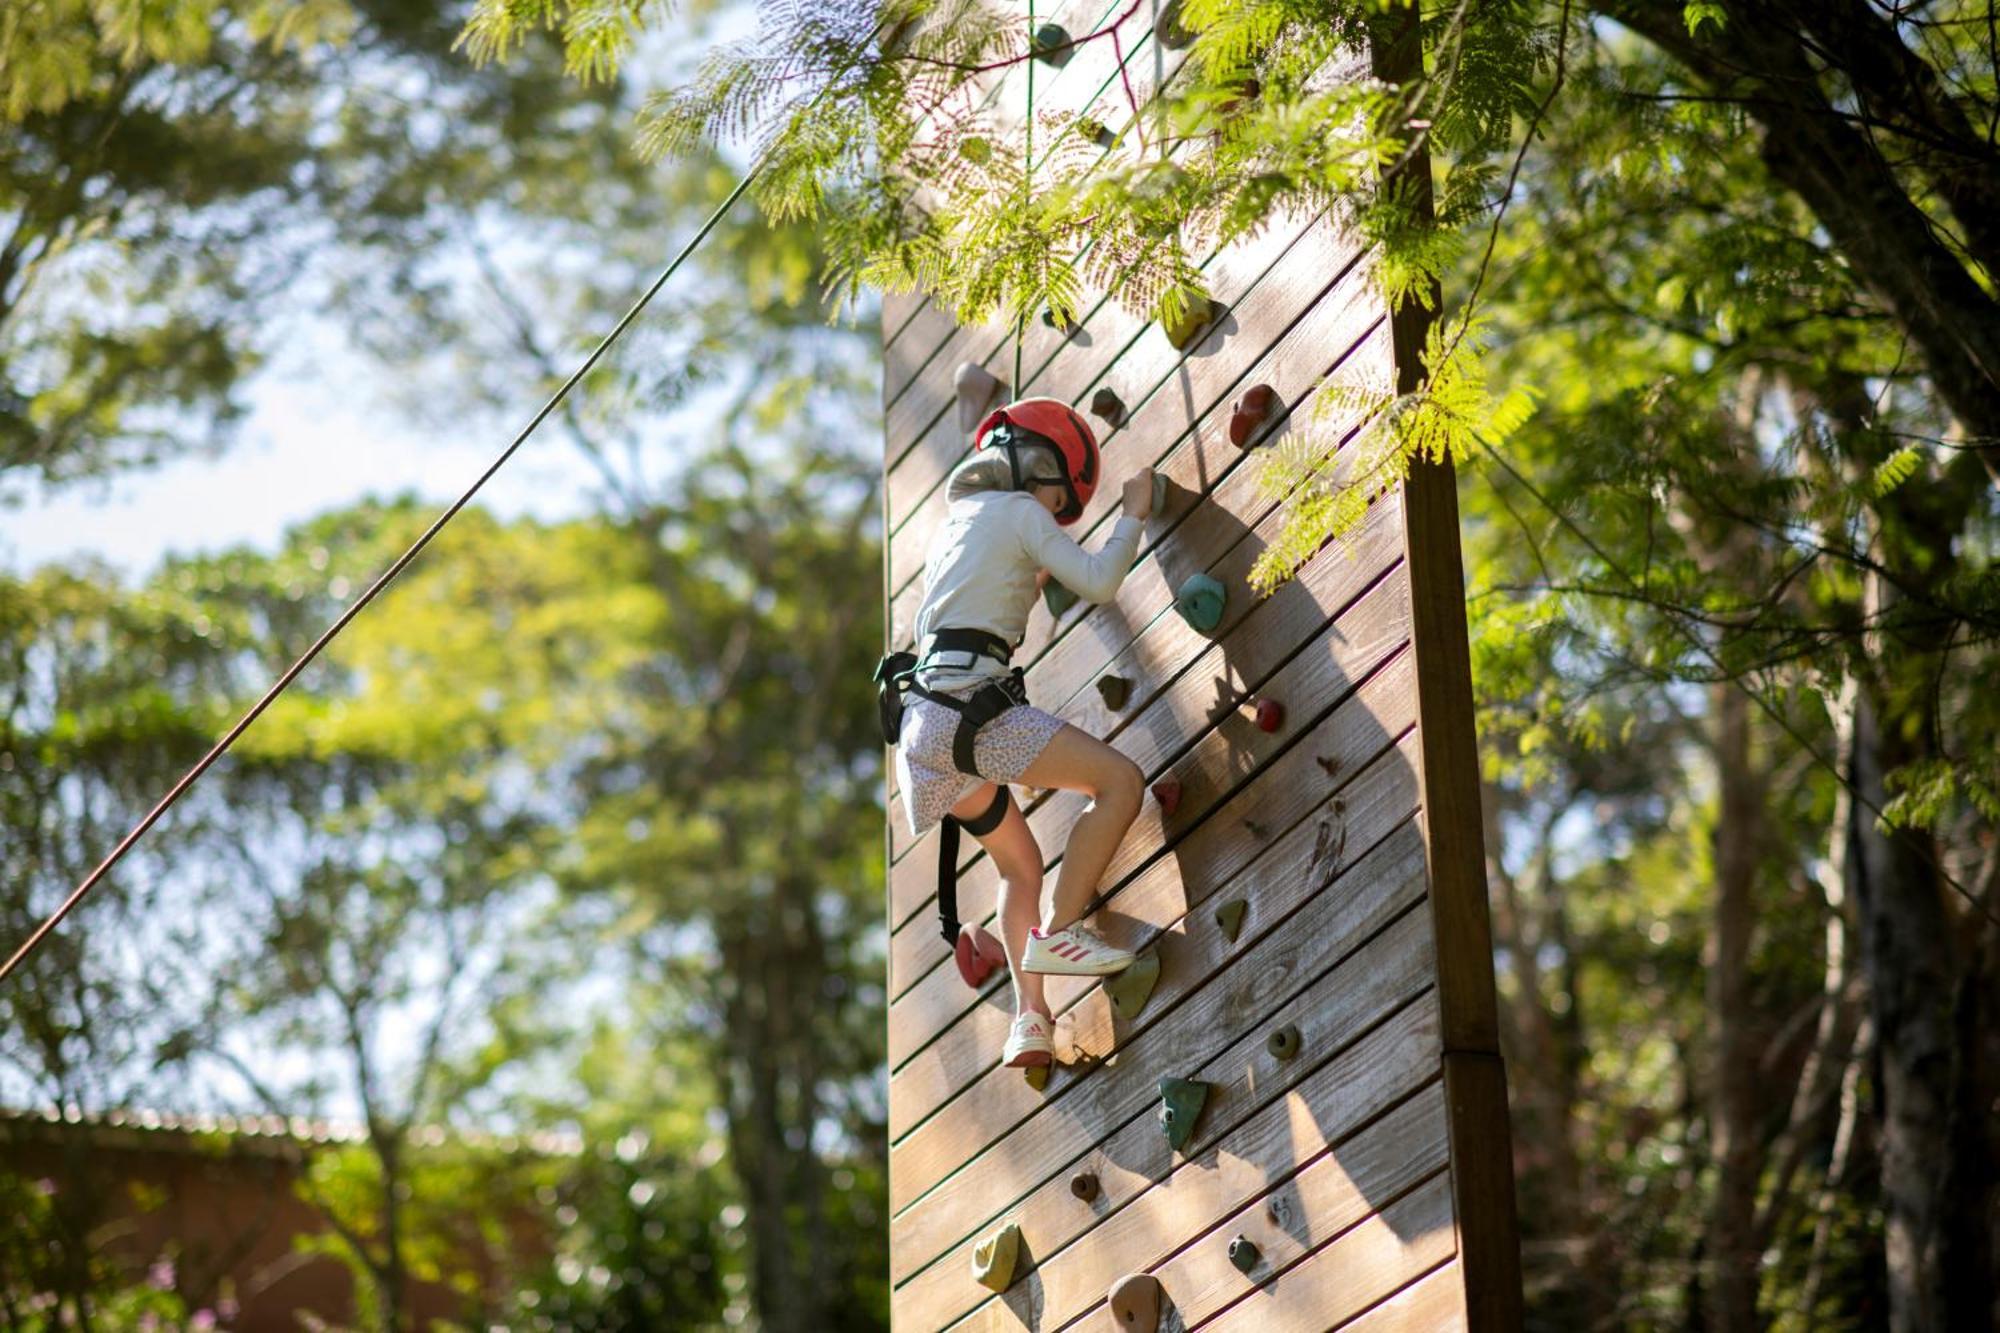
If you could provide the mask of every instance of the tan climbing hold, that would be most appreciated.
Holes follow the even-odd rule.
[[[1141,1013],[1155,986],[1160,974],[1160,961],[1157,954],[1149,952],[1139,956],[1128,968],[1104,980],[1103,987],[1117,1017],[1128,1020],[1134,1019]]]
[[[1004,1292],[1012,1282],[1020,1248],[1021,1234],[1018,1224],[1008,1223],[976,1245],[972,1258],[973,1275],[980,1284],[996,1292]]]
[[[1241,897],[1223,903],[1215,909],[1214,919],[1229,942],[1234,943],[1238,939],[1247,911],[1247,901]]]
[[[1108,1302],[1115,1328],[1122,1333],[1157,1333],[1163,1301],[1163,1293],[1158,1279],[1149,1274],[1130,1274],[1119,1279],[1108,1292]]]
[[[997,400],[1005,393],[1006,387],[997,377],[977,363],[968,361],[959,366],[953,379],[957,403],[959,429],[966,434],[974,431]]]

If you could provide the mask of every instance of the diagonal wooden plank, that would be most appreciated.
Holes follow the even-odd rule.
[[[1456,1250],[1448,1174],[1441,1174],[1327,1244],[1212,1320],[1190,1320],[1187,1326],[1222,1333],[1314,1333],[1339,1327],[1450,1258]]]
[[[951,1327],[958,1333],[1012,1333],[1019,1329],[1054,1330],[1097,1313],[1111,1284],[1124,1273],[1150,1271],[1187,1245],[1223,1248],[1223,1292],[1234,1298],[1249,1280],[1227,1263],[1226,1246],[1232,1234],[1250,1234],[1269,1255],[1277,1250],[1256,1233],[1266,1211],[1280,1208],[1289,1220],[1310,1204],[1312,1230],[1328,1235],[1364,1219],[1373,1199],[1395,1198],[1447,1164],[1443,1092],[1435,1077],[1436,1048],[1428,1030],[1434,1008],[1421,998],[1329,1066],[1223,1137],[1217,1146],[1177,1167],[1170,1176],[1057,1250],[1054,1238],[1024,1229],[1035,1265],[1008,1290]],[[1188,1264],[1169,1290],[1181,1313],[1197,1307],[1192,1282],[1213,1279],[1209,1264]],[[945,1327],[952,1307],[918,1307],[912,1285],[898,1294],[897,1310],[927,1327]]]
[[[1156,1109],[1156,1082],[1161,1076],[1196,1077],[1219,1060],[1230,1065],[1262,1048],[1262,1032],[1238,1036],[1225,1016],[1232,1013],[1302,1013],[1294,1001],[1330,969],[1343,971],[1338,1010],[1319,1009],[1329,1017],[1322,1045],[1343,1045],[1426,984],[1431,966],[1427,915],[1419,910],[1425,886],[1420,864],[1398,876],[1369,870],[1342,879],[1343,891],[1321,895],[1301,913],[1299,928],[1273,933],[1232,961],[1173,1013],[1118,1051],[1105,1076],[1079,1080],[1027,1124],[961,1164],[925,1193],[900,1180],[912,1155],[910,1143],[891,1151],[891,1280],[900,1283],[1120,1127]]]

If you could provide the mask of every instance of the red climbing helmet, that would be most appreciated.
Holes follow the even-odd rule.
[[[1082,417],[1060,400],[1044,397],[1023,399],[995,410],[980,423],[975,436],[975,451],[995,446],[1004,450],[1012,467],[1015,488],[1020,490],[1028,479],[1018,456],[1022,445],[1044,445],[1062,460],[1062,481],[1069,497],[1055,516],[1057,523],[1066,526],[1078,520],[1095,491],[1099,473],[1099,450],[1093,433]]]

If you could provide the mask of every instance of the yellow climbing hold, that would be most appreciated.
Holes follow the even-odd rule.
[[[996,1292],[1004,1292],[1012,1282],[1020,1248],[1021,1234],[1018,1224],[1010,1222],[977,1244],[972,1257],[973,1276],[980,1284]]]

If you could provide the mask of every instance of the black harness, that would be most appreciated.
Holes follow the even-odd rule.
[[[957,696],[929,690],[917,682],[917,676],[939,653],[962,653],[991,657],[1005,665],[1011,658],[1013,648],[1002,637],[981,630],[946,628],[930,636],[929,652],[922,660],[913,652],[898,652],[882,658],[873,677],[878,687],[878,707],[885,744],[895,744],[899,740],[905,693],[913,694],[960,714],[953,738],[953,762],[957,770],[976,777],[975,742],[979,731],[1005,713],[1028,702],[1022,667],[1015,667],[1006,679],[985,684],[969,695]],[[947,943],[956,946],[961,929],[956,903],[957,865],[961,828],[981,837],[997,828],[1005,817],[1010,799],[1008,786],[1001,784],[988,810],[973,819],[961,821],[948,814],[941,820],[937,895],[941,933]]]

